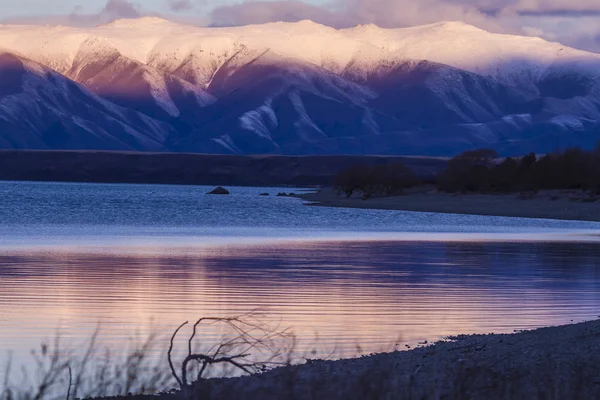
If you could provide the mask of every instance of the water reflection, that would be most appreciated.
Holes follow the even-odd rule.
[[[259,307],[267,307],[273,319],[291,326],[301,339],[312,339],[317,332],[323,347],[336,347],[344,354],[354,353],[357,342],[366,351],[376,351],[397,342],[401,345],[458,333],[483,332],[502,332],[596,318],[600,307],[600,246],[591,243],[417,243],[400,242],[308,243],[177,249],[140,255],[89,254],[74,252],[33,252],[0,255],[0,355],[10,349],[24,356],[44,338],[52,337],[59,326],[63,336],[75,341],[86,339],[102,320],[104,339],[113,347],[125,346],[132,333],[149,331],[150,324],[168,333],[181,322],[203,316],[223,316],[243,313]]]

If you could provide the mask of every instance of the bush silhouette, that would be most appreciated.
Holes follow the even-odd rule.
[[[399,163],[394,164],[368,165],[362,165],[352,166],[341,171],[336,176],[334,182],[334,188],[340,193],[344,193],[348,199],[356,192],[360,192],[363,199],[367,199],[377,195],[385,196],[389,196],[401,194],[405,189],[415,185],[417,181],[412,171],[403,164]]]

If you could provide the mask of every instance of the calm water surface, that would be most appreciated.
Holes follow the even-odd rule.
[[[59,332],[72,343],[84,342],[100,322],[103,340],[112,348],[123,349],[132,335],[148,333],[153,328],[167,333],[182,322],[204,316],[234,315],[260,307],[267,308],[272,319],[292,328],[300,339],[312,342],[317,334],[320,348],[336,347],[342,355],[355,354],[357,345],[368,352],[459,333],[500,332],[593,319],[600,315],[600,224],[594,223],[311,207],[304,206],[299,199],[258,196],[263,192],[275,193],[291,189],[255,188],[231,188],[232,196],[206,196],[207,187],[0,182],[0,362],[10,350],[17,360],[26,360],[30,349]],[[207,338],[216,333],[204,332]]]

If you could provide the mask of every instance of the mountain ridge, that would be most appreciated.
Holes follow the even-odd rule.
[[[202,28],[182,25],[155,17],[119,20],[93,28],[9,25],[0,25],[0,49],[55,71],[76,86],[135,116],[142,115],[162,130],[161,135],[152,134],[159,150],[227,153],[448,155],[463,149],[486,146],[507,153],[531,151],[551,145],[585,145],[599,139],[597,124],[600,119],[600,56],[536,38],[490,33],[462,22],[452,21],[408,28],[384,29],[370,24],[339,30],[309,21],[293,23],[279,22],[238,27]],[[98,109],[96,117],[88,117],[88,126],[101,124],[104,113]],[[0,100],[7,75],[0,64]],[[50,148],[72,148],[57,139]],[[40,135],[23,125],[23,135]],[[5,106],[0,119],[11,117]],[[136,123],[123,121],[132,129]],[[66,109],[55,113],[71,113]]]

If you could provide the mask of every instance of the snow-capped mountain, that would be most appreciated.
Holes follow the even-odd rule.
[[[383,29],[373,25],[338,30],[308,21],[225,28],[202,28],[179,25],[156,17],[116,21],[108,25],[87,29],[45,26],[0,26],[0,48],[5,51],[0,69],[0,121],[16,121],[12,130],[0,129],[0,148],[112,148],[220,153],[355,154],[413,154],[448,155],[472,147],[494,147],[507,154],[548,150],[571,145],[590,146],[600,138],[600,88],[600,54],[581,51],[535,38],[490,33],[456,21],[402,29]],[[26,71],[38,85],[16,85],[13,60],[36,66],[37,73]],[[115,136],[127,145],[102,145],[84,138],[92,131]],[[101,105],[87,107],[86,123],[67,124],[59,115],[78,116],[83,101]],[[105,127],[107,113],[125,127],[134,142]],[[14,110],[29,107],[26,121]],[[39,93],[42,89],[54,93],[52,99]],[[48,138],[39,143],[40,131]]]
[[[95,149],[118,150],[163,150],[166,138],[174,131],[169,125],[155,120],[141,113],[120,107],[95,95],[56,72],[30,60],[5,52],[0,51],[0,148],[33,149]]]

